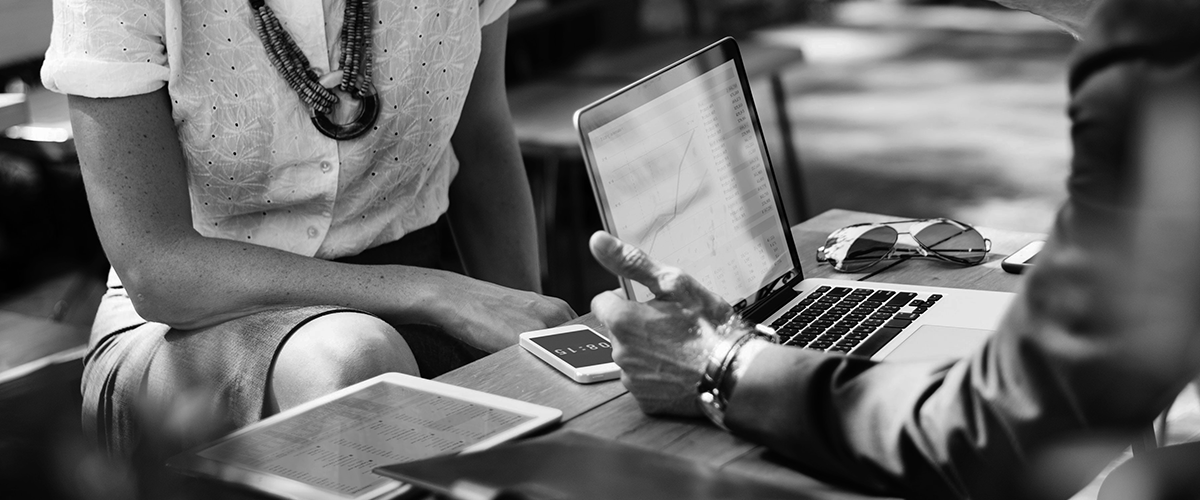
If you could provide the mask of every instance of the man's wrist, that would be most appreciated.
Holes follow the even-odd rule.
[[[735,316],[717,328],[720,339],[709,354],[704,372],[697,388],[697,402],[702,414],[721,429],[728,430],[724,423],[725,411],[739,376],[744,373],[752,358],[767,345],[778,342],[778,338],[773,330],[762,325],[750,325]]]

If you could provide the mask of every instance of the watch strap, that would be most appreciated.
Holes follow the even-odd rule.
[[[735,363],[739,352],[744,345],[753,339],[763,339],[773,343],[778,343],[778,338],[773,329],[762,325],[749,325],[734,314],[729,320],[716,329],[721,338],[709,354],[705,369],[697,388],[698,404],[702,413],[713,423],[724,430],[729,431],[724,422],[725,410],[733,389],[736,385]]]

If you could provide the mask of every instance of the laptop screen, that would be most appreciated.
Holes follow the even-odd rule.
[[[605,228],[619,238],[642,249],[658,261],[681,268],[732,304],[751,304],[794,270],[791,243],[758,122],[732,39],[726,39],[578,112],[576,119]],[[639,283],[623,283],[635,301],[649,300],[653,294]]]

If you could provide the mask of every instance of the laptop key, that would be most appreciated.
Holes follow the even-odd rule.
[[[902,292],[898,293],[888,301],[886,305],[902,306],[906,305],[911,301],[916,298],[917,294],[908,292]]]
[[[803,336],[797,336],[790,339],[783,345],[804,347],[814,339],[813,337]]]
[[[863,341],[860,345],[850,352],[851,355],[869,357],[876,353],[885,345],[898,335],[902,330],[901,328],[889,327],[881,327],[872,335]]]

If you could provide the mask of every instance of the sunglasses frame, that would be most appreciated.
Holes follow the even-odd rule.
[[[854,224],[833,231],[826,239],[826,244],[817,249],[816,256],[818,262],[827,263],[840,272],[861,272],[876,266],[880,263],[889,260],[905,260],[916,257],[932,258],[966,266],[978,265],[986,261],[986,254],[991,251],[992,242],[976,229],[969,225],[949,218],[929,218],[927,219],[912,219]],[[848,241],[852,242],[869,231],[880,227],[892,229],[896,234],[891,248],[874,261],[859,268],[845,269],[844,261],[825,256],[828,242],[840,233],[857,228],[862,229],[861,233]],[[923,228],[940,223],[945,223],[958,227],[961,231],[954,236],[969,231],[975,231],[983,240],[984,245],[983,252],[985,257],[973,262],[964,258],[944,254],[944,252],[978,252],[982,249],[960,249],[934,250],[915,237]],[[917,245],[901,247],[900,242],[900,235],[907,235]],[[912,224],[906,231],[898,231],[891,225]],[[923,226],[916,231],[913,231],[914,227]]]

